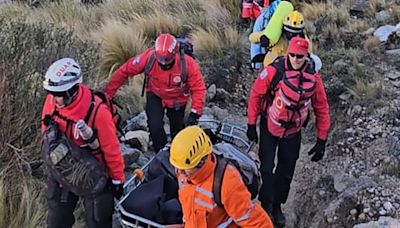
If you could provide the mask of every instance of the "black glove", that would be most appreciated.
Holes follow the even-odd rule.
[[[260,37],[260,45],[265,48],[268,48],[269,46],[269,40],[267,36],[263,35]]]
[[[196,125],[198,124],[198,120],[200,117],[200,115],[196,113],[192,112],[191,112],[187,120],[187,121],[186,125],[188,126],[192,125]]]
[[[247,136],[250,141],[256,141],[254,142],[258,143],[258,137],[256,129],[256,125],[250,124],[248,124],[247,133],[246,131]]]
[[[310,155],[314,154],[311,159],[311,161],[316,162],[320,160],[321,160],[324,155],[325,151],[325,148],[326,140],[323,140],[319,138],[317,138],[317,141],[315,145],[308,153]]]
[[[112,184],[112,189],[113,195],[115,198],[120,199],[122,196],[124,192],[124,187],[123,189],[124,183],[120,183],[122,184]]]

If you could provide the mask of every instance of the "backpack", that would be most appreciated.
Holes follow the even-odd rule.
[[[298,94],[306,90],[307,89],[301,88],[297,88],[290,83],[290,81],[286,75],[285,70],[285,57],[278,57],[271,65],[276,69],[276,73],[272,80],[268,89],[263,99],[265,105],[265,109],[262,113],[266,118],[267,112],[270,104],[274,101],[277,90],[277,85],[283,80],[285,87],[292,90]],[[308,66],[305,71],[311,74],[315,74],[315,64],[312,58],[309,58]],[[309,119],[309,110],[308,108],[306,118],[302,126],[305,127],[307,126]],[[292,123],[282,123],[284,128],[287,129],[294,127]],[[292,111],[296,112],[300,114],[298,107],[287,107]],[[315,83],[311,88],[308,88],[308,92],[315,91]],[[288,98],[289,102],[297,102],[297,105],[301,100],[296,100]],[[308,80],[303,78],[304,81],[309,82]],[[304,100],[309,98],[310,97],[305,97]],[[284,97],[287,94],[283,93]],[[300,76],[302,78],[302,72]]]
[[[257,165],[248,155],[241,151],[231,144],[224,142],[214,144],[213,151],[217,158],[217,163],[214,171],[213,190],[214,200],[219,207],[223,206],[221,198],[221,190],[224,173],[228,164],[234,165],[240,173],[243,181],[251,195],[251,199],[254,199],[257,195],[261,186],[261,180]]]
[[[42,147],[42,156],[49,169],[51,176],[66,189],[79,196],[86,196],[99,193],[104,190],[108,179],[105,166],[99,163],[99,161],[92,155],[90,150],[80,147],[76,145],[66,138],[65,134],[60,131],[56,122],[51,118],[43,134]]]
[[[187,80],[187,76],[186,61],[184,57],[185,55],[186,54],[195,59],[195,58],[192,41],[189,38],[185,37],[177,37],[177,40],[179,44],[179,51],[180,61],[181,77],[181,81],[180,85],[181,89],[185,83],[186,84]],[[143,96],[148,85],[148,81],[150,76],[149,73],[156,59],[155,52],[153,52],[150,57],[145,67],[144,74],[144,81],[141,94]]]
[[[106,168],[93,156],[97,153],[102,153],[104,161],[104,154],[99,150],[92,151],[90,148],[76,145],[68,139],[64,133],[60,132],[57,124],[54,120],[54,115],[67,122],[66,130],[70,129],[69,135],[73,137],[72,128],[74,121],[62,115],[56,109],[51,116],[47,115],[44,120],[46,126],[46,130],[43,134],[42,149],[42,155],[45,162],[49,168],[51,175],[68,190],[79,196],[84,196],[98,193],[103,191],[108,179]],[[92,116],[92,124],[89,126],[92,127],[94,132],[92,137],[86,142],[91,144],[97,137],[97,131],[93,127],[97,112],[101,104],[106,104],[113,117],[114,123],[119,124],[120,117],[117,111],[117,106],[115,102],[108,99],[104,93],[99,91],[91,91],[91,103],[88,111],[84,118],[84,122],[87,124]],[[101,103],[95,106],[95,95],[101,99]]]

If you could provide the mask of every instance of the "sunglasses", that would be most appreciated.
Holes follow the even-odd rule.
[[[304,58],[305,55],[290,53],[289,54],[290,56],[294,58],[297,57],[295,58],[300,59]]]

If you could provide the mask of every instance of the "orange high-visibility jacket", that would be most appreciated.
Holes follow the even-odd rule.
[[[181,204],[184,217],[184,225],[188,228],[205,228],[228,227],[235,227],[239,226],[243,228],[249,227],[254,228],[273,228],[272,223],[266,212],[262,209],[260,205],[255,203],[251,200],[251,196],[242,180],[239,172],[233,165],[228,165],[223,177],[221,193],[221,200],[224,207],[218,207],[214,200],[212,190],[214,175],[214,170],[216,166],[216,156],[212,154],[208,156],[204,165],[195,173],[189,177],[178,171],[179,193],[179,199]]]

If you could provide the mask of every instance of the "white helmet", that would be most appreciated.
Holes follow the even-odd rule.
[[[43,82],[43,86],[45,90],[53,92],[62,92],[67,91],[77,84],[83,81],[80,67],[73,58],[62,58],[51,65],[45,74],[45,78]]]

